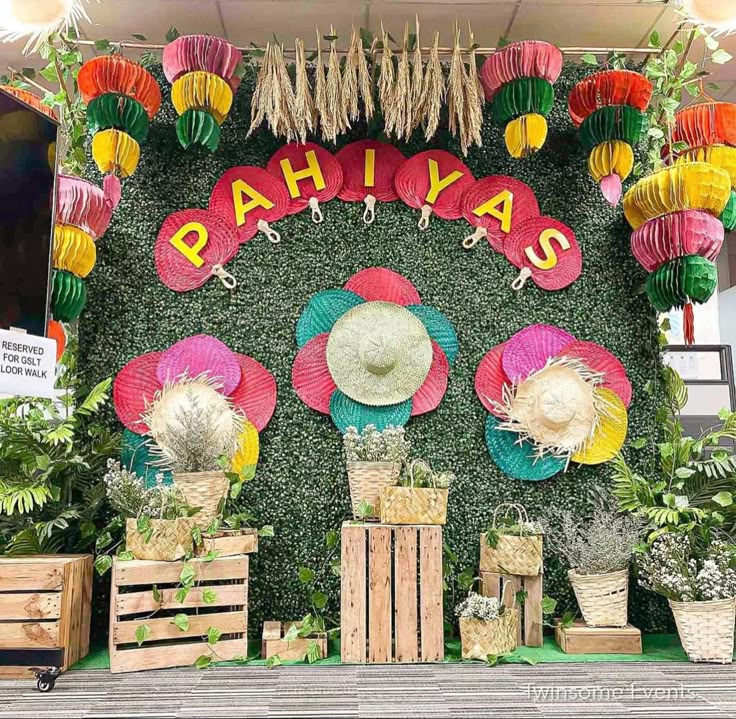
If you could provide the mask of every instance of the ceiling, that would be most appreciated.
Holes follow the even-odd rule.
[[[88,12],[92,22],[80,26],[80,35],[86,39],[133,40],[132,33],[144,35],[152,43],[164,43],[166,30],[173,25],[183,34],[201,32],[219,35],[240,46],[246,46],[251,42],[261,45],[275,34],[289,45],[297,34],[312,46],[316,25],[325,35],[332,24],[341,39],[347,38],[351,25],[379,30],[381,22],[394,37],[401,37],[405,21],[413,22],[416,14],[421,19],[422,45],[428,45],[435,30],[441,31],[441,44],[450,45],[452,23],[456,18],[464,29],[466,19],[471,22],[476,40],[482,46],[494,46],[500,36],[512,39],[543,39],[565,47],[646,47],[651,32],[656,29],[664,42],[673,33],[680,17],[674,7],[675,0],[518,0],[433,0],[123,0],[89,0]],[[736,61],[722,66],[709,66],[720,97],[736,101]],[[40,66],[40,61],[22,56],[22,42],[0,45],[0,69],[9,64],[15,67]],[[736,56],[736,34],[722,39],[722,46]],[[694,47],[695,60],[702,49],[700,40]]]

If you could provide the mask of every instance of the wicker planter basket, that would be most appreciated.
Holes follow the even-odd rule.
[[[400,471],[400,464],[388,462],[372,462],[361,461],[347,463],[347,470],[353,515],[355,519],[377,519],[379,515],[380,491],[381,487],[394,485],[398,479]],[[359,513],[359,507],[363,500],[374,508],[374,513],[364,516]]]
[[[476,659],[485,660],[489,654],[499,656],[513,652],[518,647],[518,634],[519,610],[515,603],[512,584],[507,582],[504,588],[504,598],[505,612],[495,620],[482,620],[470,618],[459,618],[462,654],[462,659]]]
[[[174,474],[173,479],[174,485],[180,490],[186,501],[192,507],[200,507],[200,511],[194,515],[197,524],[201,526],[207,526],[211,520],[219,515],[219,505],[222,499],[226,497],[229,487],[229,480],[222,471],[202,472]]]
[[[386,524],[409,525],[444,525],[446,520],[449,489],[418,488],[399,486],[381,487],[380,494],[380,522]]]
[[[126,549],[132,553],[135,558],[141,560],[174,561],[182,558],[193,551],[193,545],[192,530],[195,525],[195,520],[191,518],[180,518],[171,520],[159,519],[151,519],[150,524],[152,531],[150,540],[146,542],[146,538],[137,528],[137,519],[126,519]]]
[[[480,566],[482,571],[509,575],[536,576],[542,572],[543,563],[542,544],[542,535],[521,536],[510,534],[498,533],[498,542],[494,548],[487,543],[486,534],[481,534],[481,559]],[[528,522],[528,516],[523,506],[516,504],[500,504],[493,513],[492,528],[497,530],[497,522],[499,511],[504,510],[506,515],[513,510],[517,515],[517,522]]]
[[[736,620],[736,598],[722,600],[687,602],[668,601],[673,612],[681,642],[691,662],[731,663],[734,649],[734,624]]]
[[[585,622],[589,627],[625,627],[628,623],[627,605],[628,601],[628,587],[629,579],[628,568],[613,573],[586,575],[577,574],[573,569],[568,572],[568,577],[571,583]]]

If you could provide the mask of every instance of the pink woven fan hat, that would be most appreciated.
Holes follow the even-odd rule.
[[[215,275],[227,289],[233,289],[237,284],[236,278],[223,268],[237,253],[239,245],[235,229],[219,216],[208,210],[188,209],[173,213],[166,218],[159,232],[154,247],[154,258],[158,274],[164,284],[172,290],[183,292],[198,288]]]
[[[539,215],[539,206],[533,190],[526,184],[514,178],[501,175],[493,175],[475,181],[463,194],[461,202],[462,216],[477,230],[463,240],[463,246],[469,250],[484,236],[496,252],[503,252],[503,245],[507,236],[517,225],[525,220]]]
[[[289,211],[290,199],[286,186],[279,178],[262,168],[254,166],[238,166],[230,169],[223,174],[215,185],[210,197],[209,210],[224,218],[230,226],[234,228],[241,244],[251,239],[260,231],[264,232],[271,242],[278,243],[282,236],[269,225],[284,217]]]

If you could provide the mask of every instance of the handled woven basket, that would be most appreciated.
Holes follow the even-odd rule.
[[[192,530],[195,525],[195,520],[191,518],[179,518],[171,520],[159,519],[150,519],[151,535],[147,542],[145,535],[137,530],[137,519],[126,519],[126,549],[132,553],[135,558],[141,560],[174,561],[182,558],[193,551],[193,545]]]
[[[386,524],[411,525],[417,524],[434,525],[442,525],[446,524],[447,509],[449,489],[421,488],[398,486],[381,487],[380,494],[380,522]]]
[[[568,570],[568,577],[571,583],[584,620],[587,625],[593,627],[625,627],[628,623],[628,595],[629,577],[628,568],[616,572],[601,574],[584,575],[578,574],[573,570]]]
[[[513,652],[518,647],[518,634],[519,610],[516,605],[511,582],[506,582],[503,594],[505,609],[504,613],[495,620],[484,620],[460,617],[459,621],[463,659],[476,659],[485,660],[489,654],[499,656]],[[512,595],[506,595],[510,589]]]
[[[734,648],[734,626],[736,619],[736,598],[722,600],[687,602],[669,601],[676,623],[681,642],[691,662],[732,663]]]
[[[354,519],[377,519],[380,512],[380,491],[381,487],[396,485],[399,476],[401,465],[397,463],[387,462],[379,462],[360,461],[346,463],[353,515]],[[373,512],[368,515],[361,515],[359,509],[362,501],[373,507]]]
[[[194,516],[197,526],[207,526],[216,517],[220,515],[220,503],[226,496],[229,489],[229,481],[223,471],[204,472],[173,474],[173,483],[180,490],[188,505],[201,508]]]
[[[497,533],[498,540],[495,547],[491,547],[487,541],[487,534],[483,533],[480,538],[480,571],[510,575],[537,576],[542,572],[543,562],[542,545],[542,535],[521,536],[512,534]],[[498,505],[494,511],[492,521],[492,528],[497,529],[499,511],[504,510],[504,517],[512,511],[516,512],[518,523],[529,522],[525,508],[519,504],[510,503]]]

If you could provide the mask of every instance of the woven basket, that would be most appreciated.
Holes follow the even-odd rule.
[[[542,552],[542,535],[521,536],[510,534],[499,533],[496,547],[491,547],[487,542],[487,536],[484,532],[480,538],[480,571],[511,575],[536,576],[542,572],[543,561]],[[503,509],[507,515],[510,510],[516,511],[518,522],[528,522],[528,517],[523,506],[516,504],[500,504],[493,513],[492,528],[497,530],[497,520],[499,511]]]
[[[736,598],[722,600],[687,602],[669,601],[676,622],[681,643],[691,662],[731,663],[734,649],[734,624],[736,620]]]
[[[182,493],[187,503],[192,507],[200,507],[200,511],[195,514],[196,524],[205,526],[209,524],[211,520],[219,515],[219,506],[222,499],[226,497],[229,487],[229,480],[222,471],[173,474],[173,483]]]
[[[485,660],[489,654],[499,656],[513,652],[518,647],[518,633],[519,611],[512,594],[506,594],[509,590],[513,591],[512,584],[507,582],[504,588],[504,604],[506,608],[503,614],[495,620],[483,620],[461,617],[459,621],[463,659],[476,659]]]
[[[379,515],[380,497],[380,488],[394,485],[398,479],[400,471],[400,464],[388,462],[375,462],[360,461],[347,463],[347,471],[354,519],[377,519]],[[375,509],[372,514],[365,516],[360,515],[359,506],[364,500]]]
[[[411,525],[419,524],[432,525],[444,525],[446,520],[449,489],[418,488],[399,486],[383,486],[380,491],[380,522],[386,524]]]
[[[150,539],[147,543],[145,535],[137,530],[137,519],[126,519],[126,549],[132,553],[135,558],[141,560],[174,561],[182,558],[193,551],[193,545],[192,530],[196,523],[193,518],[178,518],[173,520],[157,519],[151,519],[150,524],[152,531]]]
[[[568,576],[574,591],[585,622],[589,627],[625,627],[628,623],[627,607],[628,603],[628,587],[629,581],[628,568],[617,572],[602,574],[582,575],[570,570]]]

